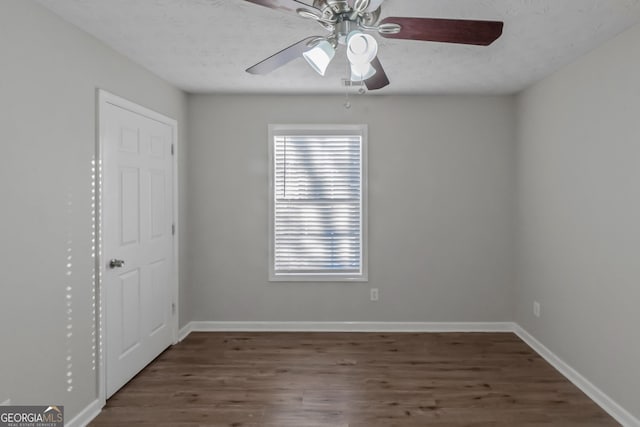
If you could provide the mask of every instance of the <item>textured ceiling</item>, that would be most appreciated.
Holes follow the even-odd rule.
[[[99,39],[162,78],[186,91],[196,93],[342,93],[341,78],[347,74],[344,48],[339,50],[324,78],[313,72],[303,59],[298,59],[266,76],[246,74],[245,69],[287,46],[310,35],[326,35],[326,31],[315,22],[240,0],[37,0],[41,4]],[[380,45],[378,55],[391,81],[389,86],[374,93],[383,94],[502,94],[518,92],[640,21],[640,0],[386,0],[382,5],[382,16],[405,16],[497,20],[505,21],[504,34],[492,46],[482,47],[377,38]]]

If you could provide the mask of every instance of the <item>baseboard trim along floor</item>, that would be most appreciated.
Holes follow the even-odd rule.
[[[97,399],[92,402],[77,415],[72,419],[65,422],[65,427],[82,427],[86,426],[95,418],[99,415],[102,409],[104,403]]]
[[[240,322],[216,322],[194,321],[181,329],[180,338],[186,337],[190,331],[207,332],[221,331],[226,332],[359,332],[511,332],[515,329],[513,322]]]
[[[520,326],[515,324],[514,333],[542,357],[565,377],[570,381],[610,415],[618,422],[626,427],[640,427],[640,421],[592,383],[560,358]]]

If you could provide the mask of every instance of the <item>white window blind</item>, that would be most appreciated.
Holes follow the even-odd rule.
[[[317,280],[365,279],[364,260],[364,161],[365,135],[360,127],[320,129],[291,129],[272,133],[272,188],[273,192],[272,241],[272,280]]]

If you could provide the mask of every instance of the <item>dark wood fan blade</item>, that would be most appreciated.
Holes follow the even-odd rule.
[[[318,9],[301,2],[294,0],[245,0],[245,1],[278,10],[295,13],[299,9],[305,9],[309,10],[318,14],[318,16],[322,16],[322,12]]]
[[[380,89],[386,86],[390,83],[388,78],[377,56],[371,62],[371,66],[376,70],[375,74],[364,82],[366,86],[369,90],[375,90]]]
[[[491,44],[502,34],[503,26],[503,22],[493,21],[462,20],[448,19],[425,18],[387,17],[381,21],[381,24],[390,23],[399,24],[402,28],[398,34],[380,34],[386,38],[406,39],[450,43],[477,45],[487,46]]]
[[[315,36],[311,36],[300,41],[280,51],[266,59],[254,65],[245,71],[251,74],[267,74],[297,58],[301,57],[303,53],[311,49],[314,45],[314,41],[323,39],[323,37]]]

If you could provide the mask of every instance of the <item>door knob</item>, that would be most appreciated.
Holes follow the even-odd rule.
[[[113,269],[114,268],[121,268],[125,263],[125,261],[123,260],[113,259],[109,261],[109,267]]]

